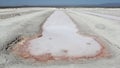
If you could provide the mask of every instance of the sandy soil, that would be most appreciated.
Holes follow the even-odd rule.
[[[115,15],[120,14],[116,12],[119,11],[119,8],[115,9],[106,9],[92,8],[86,9],[88,8],[81,8],[73,9],[75,8],[61,9],[49,8],[38,10],[38,8],[36,8],[37,12],[33,12],[28,14],[24,14],[16,17],[11,17],[0,21],[0,62],[0,68],[97,68],[119,68],[120,66],[120,45],[120,41],[119,43],[120,38],[119,33],[120,35],[120,23],[114,19],[114,20],[102,17],[103,11],[106,14],[112,16],[117,16]],[[11,53],[11,47],[14,47],[15,43],[24,38],[25,37],[31,37],[36,34],[41,33],[41,26],[52,13],[52,12],[56,10],[60,10],[65,12],[71,19],[76,25],[79,30],[78,33],[85,35],[88,34],[91,36],[95,36],[102,40],[105,44],[107,48],[107,49],[110,53],[110,55],[109,57],[105,57],[97,60],[89,60],[81,61],[77,63],[68,63],[64,62],[52,63],[46,63],[32,62],[28,60],[26,60],[18,56]],[[101,16],[85,13],[82,11],[96,13],[98,12],[93,12],[94,10],[98,11],[99,14],[101,14]],[[9,11],[8,9],[4,10],[0,9],[1,14],[4,11],[10,12]],[[32,8],[32,9],[29,8],[30,11],[34,10],[36,10]],[[109,14],[109,13],[113,13],[114,15]],[[113,10],[114,11],[109,11],[109,10]],[[100,13],[100,9],[101,11],[102,13]],[[12,9],[9,10],[12,11]],[[28,10],[27,8],[26,10]],[[25,11],[25,8],[24,9]]]

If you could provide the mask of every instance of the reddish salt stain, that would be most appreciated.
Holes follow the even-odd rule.
[[[43,26],[43,31],[42,35],[38,35],[38,37],[35,36],[35,37],[27,39],[26,38],[20,42],[15,45],[12,49],[14,53],[26,59],[33,59],[37,61],[44,62],[51,61],[49,60],[54,60],[58,61],[60,60],[67,61],[83,59],[88,59],[101,58],[107,56],[108,54],[106,50],[104,42],[103,42],[96,37],[92,36],[84,36],[77,33],[78,29],[77,29],[75,24],[72,21],[64,12],[60,11],[55,11],[48,19]]]

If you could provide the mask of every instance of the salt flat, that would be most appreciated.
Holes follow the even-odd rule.
[[[120,25],[119,21],[113,20],[109,18],[104,18],[104,17],[92,14],[84,13],[86,12],[97,13],[102,15],[104,13],[99,13],[101,12],[99,11],[104,12],[105,10],[105,14],[108,15],[112,16],[116,16],[115,13],[118,14],[115,10],[116,10],[115,8],[114,11],[109,11],[110,9],[106,10],[101,9],[97,8],[89,8],[91,9],[83,8],[79,8],[77,9],[73,8],[63,9],[51,8],[38,10],[39,9],[40,8],[33,9],[33,7],[30,11],[30,8],[29,7],[30,12],[31,10],[37,10],[39,11],[37,12],[35,12],[15,17],[8,18],[1,21],[0,22],[0,61],[1,61],[0,64],[1,68],[41,68],[81,68],[107,68],[105,67],[114,68],[118,68],[120,67],[119,63],[120,65],[119,59],[120,61],[120,41],[119,43],[120,38],[119,33],[120,35]],[[11,47],[14,47],[15,45],[14,41],[18,39],[20,36],[20,38],[22,37],[23,39],[27,37],[31,37],[35,35],[42,34],[42,27],[43,26],[41,25],[48,21],[46,21],[53,12],[54,11],[58,11],[58,10],[62,11],[67,14],[74,23],[69,25],[70,21],[68,21],[68,24],[65,24],[61,25],[61,23],[56,27],[60,26],[62,26],[61,31],[63,32],[61,35],[60,29],[58,32],[60,36],[63,34],[65,33],[69,38],[74,38],[70,35],[66,33],[70,33],[68,31],[72,32],[70,34],[74,33],[74,24],[75,24],[78,30],[77,34],[78,33],[84,35],[94,36],[99,38],[104,42],[105,42],[106,47],[110,54],[110,56],[109,57],[105,57],[100,59],[84,61],[83,63],[60,63],[48,64],[46,63],[42,64],[38,62],[31,62],[22,58],[18,56],[13,55],[11,52]],[[55,35],[51,33],[52,31],[55,32],[54,29],[58,30],[53,26],[50,23],[51,27],[50,25],[51,28],[49,28],[49,26],[46,26],[46,31],[48,28],[48,33],[43,33],[45,36],[50,33],[50,37]],[[56,21],[62,20],[61,22],[67,22],[66,19],[64,21],[64,17],[66,16],[60,17],[59,15],[60,19],[57,20],[56,18],[52,20],[53,22]],[[64,29],[63,30],[63,25],[65,26],[66,27],[70,25],[70,29],[67,29],[69,30]],[[109,14],[110,12],[113,13],[115,14],[113,15]],[[53,29],[54,30],[50,30],[52,27]],[[8,13],[8,9],[4,11],[7,11]],[[96,10],[96,12],[94,12],[92,11]],[[117,8],[117,11],[118,11],[119,8]],[[3,13],[3,10],[0,11]],[[90,52],[84,51],[88,53]],[[108,13],[106,13],[107,11],[108,11]],[[63,31],[66,30],[66,31],[65,32]],[[70,48],[68,47],[67,47],[65,48]],[[73,53],[71,52],[70,52],[71,54]],[[76,42],[75,39],[74,41]],[[45,48],[47,47],[46,45]],[[98,9],[98,13],[97,11]],[[119,17],[118,15],[117,17]],[[47,36],[49,37],[49,35]],[[56,38],[58,38],[57,36]],[[71,39],[67,39],[69,40]],[[71,42],[73,42],[72,40]]]
[[[37,61],[44,62],[48,63],[47,62],[52,60],[61,61],[67,61],[67,62],[71,61],[75,62],[77,60],[85,59],[87,60],[96,58],[100,58],[105,57],[107,53],[105,53],[106,49],[105,44],[98,41],[98,38],[93,36],[83,35],[77,33],[78,31],[78,30],[74,22],[62,11],[54,11],[54,12],[46,21],[42,27],[42,36],[38,37],[40,38],[35,38],[28,41],[29,40],[24,40],[25,42],[22,41],[17,44],[13,49],[15,53],[16,53],[20,56],[24,58],[28,58],[29,60],[31,59],[35,59]],[[60,17],[62,18],[59,18]],[[22,53],[23,52],[25,53]]]

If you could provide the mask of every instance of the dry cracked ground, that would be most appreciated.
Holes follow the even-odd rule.
[[[8,9],[0,9],[0,68],[107,68],[119,68],[120,66],[120,35],[120,13],[119,15],[120,9],[118,8],[65,8],[67,9],[61,8],[12,8]]]

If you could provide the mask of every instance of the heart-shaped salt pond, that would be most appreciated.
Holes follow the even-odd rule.
[[[30,40],[24,40],[20,42],[13,48],[14,52],[15,52],[19,55],[25,58],[30,58],[34,59],[38,61],[42,61],[55,60],[77,60],[83,58],[85,59],[90,58],[96,58],[100,56],[104,56],[104,51],[105,49],[103,45],[96,40],[96,38],[88,36],[77,34],[78,30],[76,26],[70,18],[62,11],[55,11],[47,20],[43,26],[42,27],[43,30],[42,35],[41,37],[32,39]]]

